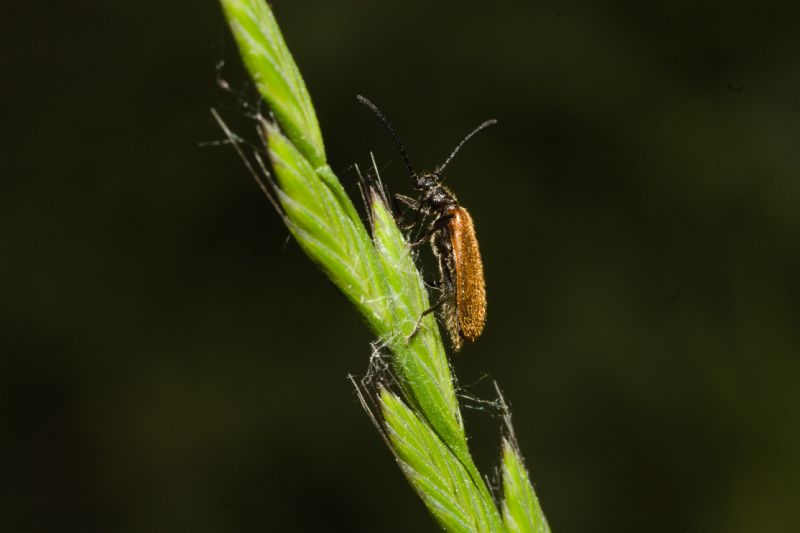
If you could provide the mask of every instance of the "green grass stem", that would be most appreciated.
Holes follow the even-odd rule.
[[[261,132],[275,181],[267,192],[273,196],[289,229],[304,251],[355,306],[377,337],[378,352],[387,354],[391,363],[391,379],[369,383],[359,389],[372,416],[390,446],[403,473],[445,531],[464,532],[545,532],[549,530],[516,447],[505,441],[502,460],[504,498],[499,506],[471,458],[449,364],[434,315],[425,316],[419,334],[408,340],[424,310],[429,307],[428,294],[409,247],[389,208],[375,190],[366,191],[372,227],[368,230],[328,163],[316,114],[304,82],[284,40],[270,7],[262,0],[220,0],[244,62],[259,91],[274,114],[275,122],[261,119]],[[394,392],[385,386],[395,382]]]

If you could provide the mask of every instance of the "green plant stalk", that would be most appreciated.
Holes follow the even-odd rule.
[[[517,446],[513,439],[504,439],[502,447],[502,474],[504,498],[502,504],[503,519],[509,533],[544,533],[549,532],[549,527],[532,486]]]
[[[368,201],[372,224],[371,236],[328,163],[319,126],[308,91],[284,40],[270,7],[262,0],[220,0],[246,66],[260,92],[272,110],[277,122],[261,119],[261,130],[275,179],[271,192],[291,233],[309,257],[313,259],[358,310],[389,354],[402,397],[380,386],[371,393],[380,411],[373,413],[407,479],[446,531],[548,531],[544,518],[517,452],[503,458],[505,497],[501,511],[471,458],[448,361],[434,316],[425,316],[419,333],[409,340],[420,316],[429,306],[427,291],[402,233],[397,227],[391,213],[378,194],[371,190]]]

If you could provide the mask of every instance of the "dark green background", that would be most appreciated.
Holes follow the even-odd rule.
[[[467,395],[491,398],[490,377],[498,379],[513,407],[518,437],[550,523],[559,532],[796,532],[800,484],[800,43],[798,8],[769,2],[573,1],[405,2],[274,0],[276,14],[314,98],[332,165],[350,192],[355,193],[353,165],[374,149],[393,190],[407,190],[409,181],[385,130],[354,97],[359,92],[372,97],[393,120],[418,167],[434,167],[469,129],[490,116],[501,122],[470,143],[449,168],[448,181],[475,219],[485,261],[489,302],[489,321],[483,337],[452,360]],[[198,146],[223,137],[208,112],[216,106],[243,135],[252,131],[239,99],[216,88],[215,63],[226,60],[221,75],[255,102],[218,6],[211,1],[17,2],[4,8],[0,86],[0,532],[305,531],[396,532],[437,530],[359,406],[345,375],[366,370],[371,336],[351,308],[297,248],[230,148]],[[467,419],[476,456],[486,473],[497,464],[500,421],[492,413],[469,409]]]

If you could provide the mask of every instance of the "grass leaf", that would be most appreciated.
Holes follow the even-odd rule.
[[[510,440],[504,439],[502,449],[502,474],[504,499],[502,504],[503,512],[503,518],[509,533],[549,533],[550,530],[517,448]]]

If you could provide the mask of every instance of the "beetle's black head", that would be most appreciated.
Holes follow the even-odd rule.
[[[416,182],[415,186],[416,190],[421,191],[427,191],[435,188],[439,186],[441,180],[441,176],[437,173],[424,173],[416,176]]]

